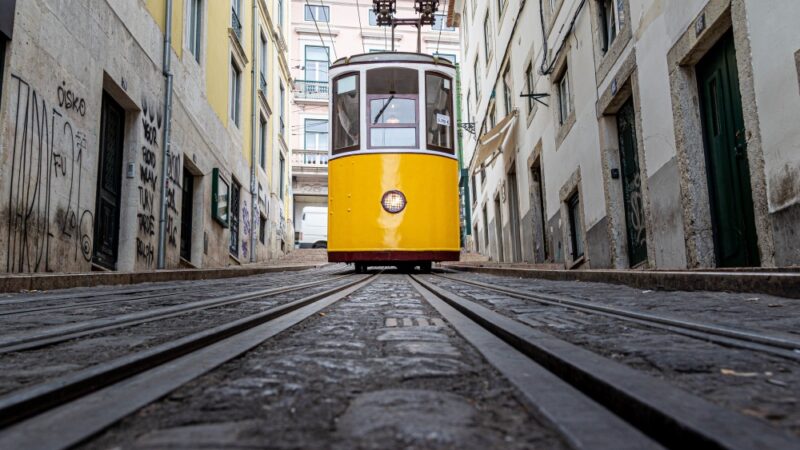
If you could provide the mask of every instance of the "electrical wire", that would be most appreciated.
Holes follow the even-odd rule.
[[[581,1],[559,46],[553,56],[552,61],[548,64],[548,38],[546,30],[543,8],[543,0],[540,0],[540,18],[543,41],[543,52],[542,63],[540,67],[540,75],[549,75],[553,73],[559,55],[566,44],[567,39],[574,29],[575,24],[585,4],[585,0]]]
[[[363,53],[367,53],[365,48],[364,37],[364,33],[361,20],[360,11],[360,4],[359,0],[356,0],[358,19],[358,20],[360,31],[362,50]]]
[[[309,7],[309,11],[311,14],[312,19],[314,23],[320,42],[323,47],[326,47],[320,31],[318,25],[314,12],[310,5],[308,0],[305,0],[306,5]]]
[[[438,54],[439,52],[439,46],[441,38],[442,32],[444,25],[444,23],[440,24],[439,25],[439,31],[437,40],[436,49],[435,53]],[[442,16],[443,18],[446,16]]]
[[[338,52],[336,51],[335,42],[333,35],[330,28],[330,13],[328,13],[326,24],[333,49],[334,53],[334,60],[338,59]],[[324,7],[325,7],[324,1],[320,0],[320,5]],[[329,64],[330,66],[330,62],[329,60]],[[307,3],[308,0],[306,0]]]

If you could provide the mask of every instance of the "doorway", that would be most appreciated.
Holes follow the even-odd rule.
[[[532,182],[531,193],[531,202],[533,213],[534,241],[534,262],[541,263],[549,260],[549,250],[545,217],[545,206],[544,202],[545,194],[540,158],[531,167],[531,178]]]
[[[647,237],[643,198],[641,188],[642,187],[635,122],[635,111],[632,97],[621,108],[617,114],[617,129],[618,133],[624,208],[626,228],[629,267],[637,266],[647,260]]]
[[[496,239],[498,255],[498,262],[503,262],[504,260],[503,238],[502,225],[503,219],[502,221],[501,201],[498,195],[495,199],[495,207]]]
[[[708,53],[696,67],[705,150],[710,201],[717,265],[721,267],[743,267],[760,265],[747,151],[746,132],[744,124],[733,34],[729,31]]]
[[[124,145],[124,126],[125,112],[121,106],[104,92],[102,101],[101,114],[99,155],[95,216],[93,262],[103,268],[115,270],[118,256],[122,164]]]
[[[509,172],[507,181],[508,186],[509,217],[511,237],[512,262],[518,262],[522,260],[521,236],[520,230],[519,209],[519,200],[516,173],[514,168]]]
[[[183,178],[181,202],[181,210],[180,214],[181,220],[180,243],[180,256],[187,261],[191,261],[192,230],[193,212],[194,178],[184,165],[183,170]]]

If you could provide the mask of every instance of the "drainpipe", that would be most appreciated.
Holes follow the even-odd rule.
[[[457,146],[458,150],[457,154],[460,179],[460,184],[463,189],[463,193],[465,228],[462,234],[462,242],[466,241],[465,236],[471,235],[471,204],[470,179],[467,171],[464,167],[463,152],[463,131],[461,127],[457,127]],[[456,124],[462,123],[461,77],[460,72],[461,68],[460,64],[456,64]]]
[[[172,20],[172,10],[173,0],[166,0],[166,19],[164,43],[163,64],[163,73],[166,83],[164,103],[164,127],[162,143],[161,198],[158,242],[157,265],[157,269],[165,269],[165,264],[166,225],[167,205],[167,165],[169,161],[170,151],[171,115],[173,76],[171,72],[171,42]]]
[[[250,239],[251,243],[250,254],[250,262],[255,262],[255,254],[257,245],[255,237],[256,224],[257,186],[256,176],[257,172],[256,155],[257,100],[257,86],[256,75],[257,77],[256,62],[257,28],[258,8],[257,1],[253,0],[252,16],[251,20],[252,24],[251,69],[252,98],[251,127],[251,172],[250,176],[251,206],[250,210],[251,214]]]

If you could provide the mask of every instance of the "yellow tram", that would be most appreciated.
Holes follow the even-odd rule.
[[[429,271],[433,261],[459,260],[458,164],[455,154],[454,131],[455,123],[454,108],[455,68],[449,61],[420,53],[383,52],[357,55],[335,61],[330,68],[331,133],[329,139],[329,160],[328,259],[332,262],[354,263],[357,272],[364,272],[369,265],[392,265],[404,268],[418,266],[423,271]]]

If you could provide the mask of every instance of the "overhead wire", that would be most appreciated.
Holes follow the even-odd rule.
[[[356,0],[358,19],[358,20],[360,31],[362,50],[363,53],[367,53],[365,48],[364,37],[364,30],[363,30],[361,18],[360,13],[360,4],[359,0]]]
[[[334,53],[334,59],[338,59],[338,53],[336,50],[335,41],[333,37],[333,33],[331,32],[330,23],[330,14],[329,12],[326,18],[326,24],[333,49]],[[319,0],[321,6],[325,7],[324,1],[323,0]],[[308,0],[306,0],[307,3]],[[330,65],[330,60],[329,63]]]

